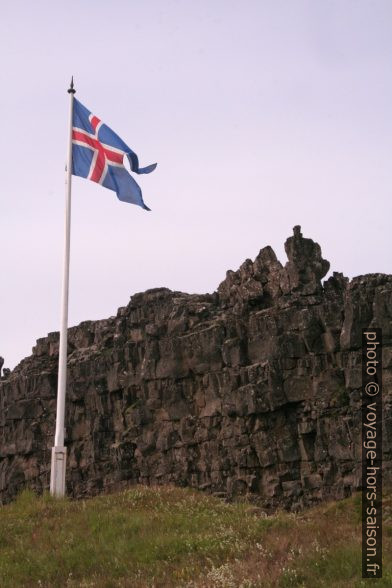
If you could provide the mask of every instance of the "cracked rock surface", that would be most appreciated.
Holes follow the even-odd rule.
[[[361,331],[367,326],[383,328],[384,486],[391,485],[392,434],[391,417],[392,389],[392,276],[376,273],[349,280],[336,271],[323,285],[321,281],[330,268],[317,243],[302,236],[299,226],[285,244],[288,261],[283,267],[270,247],[264,247],[253,262],[247,259],[236,272],[230,270],[214,294],[192,295],[160,288],[133,295],[128,305],[106,320],[87,321],[69,329],[67,396],[66,400],[67,492],[75,498],[135,483],[187,485],[231,498],[244,493],[253,495],[268,507],[299,508],[322,500],[343,498],[361,487]],[[33,354],[0,379],[0,502],[8,502],[25,486],[41,491],[49,486],[51,449],[54,437],[59,333],[53,333],[37,341]]]

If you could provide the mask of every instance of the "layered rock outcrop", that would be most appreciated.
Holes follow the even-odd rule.
[[[330,265],[322,257],[319,245],[302,236],[299,226],[285,244],[288,261],[283,267],[270,247],[263,248],[254,261],[246,260],[236,272],[229,271],[215,294],[191,295],[160,288],[137,294],[111,319],[84,323],[69,330],[66,442],[68,449],[67,491],[74,496],[88,495],[129,483],[172,483],[191,486],[229,497],[244,493],[256,494],[266,505],[297,508],[324,499],[345,497],[361,486],[361,329],[372,325],[383,329],[384,439],[384,485],[391,485],[392,433],[390,417],[392,394],[392,275],[372,274],[349,280],[337,272],[321,285]],[[0,380],[0,500],[6,503],[25,485],[41,491],[48,487],[55,420],[58,351],[58,332],[37,341],[32,354]]]

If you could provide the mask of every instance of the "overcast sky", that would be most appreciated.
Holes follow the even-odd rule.
[[[0,352],[9,368],[31,353],[35,340],[59,328],[63,246],[64,178],[70,76],[74,74],[78,99],[122,137],[136,151],[142,165],[158,162],[156,172],[137,178],[152,212],[118,201],[114,193],[82,178],[73,179],[70,312],[70,326],[85,320],[109,317],[136,292],[159,286],[190,292],[213,292],[229,269],[236,269],[247,257],[254,258],[262,247],[271,244],[283,264],[286,260],[283,244],[295,225],[300,223],[304,235],[318,241],[333,270],[352,276],[373,272],[391,273],[392,37],[392,5],[391,1],[311,0],[148,0],[20,1],[2,3],[0,18],[2,132],[0,138],[2,169],[0,231],[1,273]]]

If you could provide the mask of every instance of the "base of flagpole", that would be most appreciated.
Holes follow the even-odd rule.
[[[65,497],[65,483],[66,461],[66,457],[67,451],[66,447],[56,446],[52,447],[51,464],[50,495],[58,497]]]

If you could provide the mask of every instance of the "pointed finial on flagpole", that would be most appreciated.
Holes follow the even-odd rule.
[[[75,94],[76,90],[74,88],[73,75],[71,78],[70,88],[68,89],[68,93],[73,94]]]

